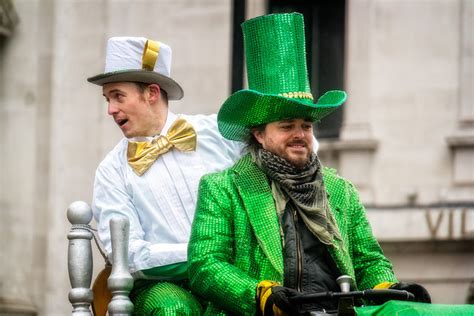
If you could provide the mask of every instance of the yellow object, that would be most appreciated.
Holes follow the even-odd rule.
[[[145,44],[142,59],[142,69],[152,71],[154,70],[157,59],[158,59],[160,48],[159,42],[151,40],[147,40]]]
[[[276,282],[272,281],[264,280],[260,282],[259,281],[257,288],[257,297],[259,305],[263,315],[264,315],[265,307],[267,300],[272,293],[272,288],[275,286],[280,286],[280,284]],[[272,306],[273,311],[273,315],[278,316],[286,316],[287,314],[281,310],[275,305]]]
[[[302,99],[303,98],[311,100],[313,100],[313,97],[311,93],[300,91],[296,91],[298,92],[278,93],[279,96],[282,96],[286,98],[298,98]]]
[[[395,282],[384,282],[380,283],[373,287],[373,289],[389,289],[393,284],[394,286]]]
[[[181,151],[188,152],[196,150],[196,133],[193,127],[185,120],[179,117],[171,126],[166,136],[161,136],[155,139],[151,142],[129,142],[127,154],[128,162],[137,175],[141,176],[147,171],[159,156],[167,152],[174,147]]]
[[[112,298],[112,295],[107,286],[107,281],[110,275],[111,271],[111,266],[106,266],[98,275],[95,280],[92,289],[93,294],[92,309],[94,316],[105,316],[107,312],[108,306]]]
[[[278,283],[272,281],[264,280],[260,282],[259,283],[257,287],[257,297],[259,301],[260,306],[260,310],[263,312],[264,311],[266,302],[268,298],[271,294],[271,288],[274,286],[278,285]]]

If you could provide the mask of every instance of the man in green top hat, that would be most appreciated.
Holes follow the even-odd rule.
[[[337,175],[335,170],[323,168],[313,149],[313,122],[318,121],[341,105],[347,99],[344,91],[328,91],[314,104],[308,80],[306,67],[303,18],[300,13],[270,15],[248,20],[242,24],[247,64],[249,90],[238,91],[225,101],[218,115],[219,132],[228,140],[246,140],[248,152],[232,167],[224,171],[204,176],[200,182],[199,195],[188,248],[188,259],[191,287],[195,292],[210,301],[206,312],[213,315],[224,311],[240,314],[280,315],[284,313],[297,314],[313,310],[332,310],[337,307],[332,302],[305,305],[297,308],[289,304],[289,298],[303,292],[339,291],[336,279],[343,274],[352,277],[352,289],[394,288],[410,290],[421,301],[430,302],[429,293],[420,285],[399,283],[394,275],[391,263],[384,255],[372,232],[356,190],[351,183]]]

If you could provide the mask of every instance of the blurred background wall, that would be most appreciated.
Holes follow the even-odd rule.
[[[76,199],[90,202],[95,168],[122,136],[106,113],[106,105],[99,87],[87,83],[85,78],[103,72],[106,41],[110,36],[144,36],[167,43],[173,48],[172,76],[184,87],[185,99],[169,104],[175,113],[215,113],[230,93],[245,86],[240,21],[271,12],[299,11],[305,15],[307,38],[308,65],[314,96],[330,89],[345,89],[350,97],[342,109],[317,126],[321,160],[355,183],[366,207],[375,233],[401,280],[422,283],[431,292],[435,303],[466,303],[471,294],[474,277],[474,39],[474,0],[355,0],[351,1],[245,0],[0,0],[0,315],[68,315],[71,310],[67,296],[70,288],[67,270],[67,234],[70,228],[66,215],[67,206]],[[103,260],[95,253],[95,274],[103,265]]]

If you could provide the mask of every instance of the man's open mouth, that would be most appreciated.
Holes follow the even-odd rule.
[[[122,126],[129,121],[126,119],[120,119],[122,120],[117,120],[117,124],[121,127]]]

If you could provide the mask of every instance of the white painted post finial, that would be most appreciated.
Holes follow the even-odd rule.
[[[110,316],[127,316],[132,315],[134,307],[129,298],[129,294],[133,286],[133,278],[129,271],[128,256],[129,222],[128,218],[122,217],[117,217],[110,220],[110,228],[112,248],[112,271],[108,281],[108,287],[112,294],[112,300],[109,304],[108,309]]]
[[[92,255],[91,240],[93,236],[90,230],[89,224],[92,219],[92,211],[90,207],[86,202],[80,201],[76,201],[69,206],[67,212],[67,217],[72,226],[71,230],[67,236],[69,241],[68,252],[68,269],[71,286],[71,290],[69,293],[69,299],[73,307],[72,315],[77,316],[88,316],[92,315],[89,308],[93,298],[92,290],[90,288],[92,276]]]
[[[341,292],[345,293],[350,292],[352,279],[350,276],[346,275],[340,275],[336,280],[336,281],[339,285],[341,290]]]

